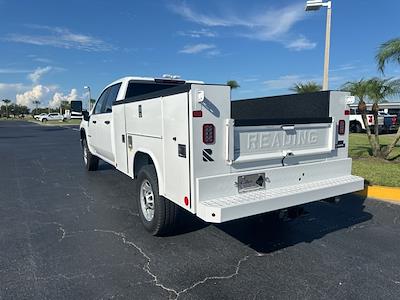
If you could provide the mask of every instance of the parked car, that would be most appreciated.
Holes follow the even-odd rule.
[[[53,121],[57,120],[62,121],[66,118],[65,117],[59,113],[50,113],[39,117],[38,120],[42,122]]]
[[[46,113],[42,113],[38,115],[34,115],[34,117],[33,115],[34,119],[39,120],[40,117],[48,115]]]
[[[364,179],[351,175],[352,161],[348,156],[349,104],[349,93],[332,91],[310,94],[289,95],[230,101],[230,86],[205,84],[201,82],[134,77],[126,77],[113,82],[104,89],[91,112],[84,111],[80,131],[83,159],[87,171],[96,171],[100,159],[110,164],[123,173],[136,180],[136,199],[140,216],[144,226],[151,234],[160,235],[170,232],[177,220],[177,209],[184,209],[211,223],[219,223],[273,211],[278,211],[364,189]]]

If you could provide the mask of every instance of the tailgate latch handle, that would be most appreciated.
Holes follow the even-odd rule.
[[[295,125],[282,125],[281,128],[285,131],[291,131],[295,130]]]

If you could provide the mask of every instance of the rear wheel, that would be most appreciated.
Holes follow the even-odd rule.
[[[143,224],[147,231],[154,235],[158,236],[167,234],[172,232],[176,224],[178,206],[177,205],[165,198],[159,195],[158,182],[156,171],[153,165],[144,165],[139,172],[137,182],[136,195],[138,210]]]
[[[98,169],[99,159],[99,158],[93,155],[90,151],[87,144],[86,138],[83,138],[82,143],[83,158],[84,160],[85,166],[88,171],[95,171]]]
[[[351,122],[350,127],[350,132],[355,133],[361,133],[362,131],[362,127],[360,123],[358,122]]]

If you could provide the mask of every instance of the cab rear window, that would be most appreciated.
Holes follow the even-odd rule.
[[[167,89],[172,88],[180,84],[172,83],[147,83],[133,82],[129,82],[125,98],[128,98],[135,97]]]

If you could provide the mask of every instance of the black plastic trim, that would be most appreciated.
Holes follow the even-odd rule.
[[[307,124],[330,123],[332,123],[332,117],[326,117],[324,118],[299,118],[281,119],[283,118],[275,119],[247,119],[235,120],[235,126],[240,127],[247,126],[251,126],[274,125],[286,125]]]
[[[117,105],[129,103],[134,102],[142,101],[146,100],[160,97],[164,97],[176,94],[178,94],[190,91],[191,87],[191,84],[182,84],[177,86],[166,89],[160,91],[149,93],[135,97],[127,98],[123,100],[116,101],[113,105]]]

